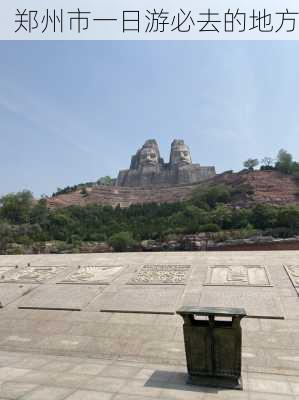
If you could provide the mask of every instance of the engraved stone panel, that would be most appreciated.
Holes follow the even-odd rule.
[[[134,285],[160,285],[164,284],[169,285],[185,285],[189,276],[191,269],[191,265],[164,265],[160,264],[158,265],[143,265],[137,273],[128,283]]]
[[[263,317],[271,317],[276,318],[285,316],[280,301],[276,296],[274,292],[270,289],[271,293],[261,292],[261,290],[256,291],[252,291],[252,289],[240,288],[235,288],[222,288],[221,290],[214,288],[206,288],[204,289],[200,298],[199,305],[203,307],[221,307],[244,308],[249,316],[262,318]]]
[[[47,285],[43,286],[39,286],[32,294],[25,296],[19,304],[19,308],[26,309],[37,309],[60,310],[69,310],[80,311],[99,294],[103,291],[105,287],[95,286],[62,285]]]
[[[4,274],[1,278],[0,282],[3,283],[42,283],[48,280],[53,278],[60,272],[64,270],[64,267],[26,267],[21,269],[15,269],[13,272]]]
[[[207,277],[206,285],[223,286],[271,286],[269,276],[266,267],[258,265],[242,265],[238,266],[228,265],[218,265],[211,267],[209,267]]]
[[[297,292],[297,293],[299,297],[299,266],[295,265],[297,266],[291,265],[293,266],[285,266],[285,269],[293,285]]]
[[[119,292],[105,293],[99,299],[98,306],[98,310],[114,312],[130,312],[172,314],[176,311],[184,291],[184,286],[165,286],[162,291],[161,288],[137,285],[139,286],[124,286]],[[92,307],[96,307],[94,303]]]
[[[97,285],[104,284],[108,284],[112,282],[122,271],[124,267],[122,266],[80,266],[77,270],[72,272],[63,279],[59,284],[63,283],[70,284],[93,284]]]
[[[3,284],[0,283],[0,308],[2,308],[11,303],[22,296],[26,295],[28,293],[36,287],[38,286],[34,285],[19,285],[11,284],[7,283]]]
[[[16,267],[18,266],[0,266],[0,277],[2,277],[4,273],[8,272],[13,271],[18,268]]]

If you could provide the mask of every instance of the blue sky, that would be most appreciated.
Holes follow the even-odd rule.
[[[249,157],[260,158],[267,156],[275,157],[280,148],[286,148],[299,160],[299,42],[144,42],[74,42],[0,42],[0,133],[1,137],[0,158],[0,195],[29,188],[35,195],[50,194],[59,187],[95,180],[104,175],[116,176],[118,170],[129,167],[131,155],[149,138],[155,138],[159,141],[161,155],[168,161],[171,140],[181,137],[190,146],[193,160],[204,165],[215,165],[218,172],[230,169],[238,170],[242,168],[242,162]]]

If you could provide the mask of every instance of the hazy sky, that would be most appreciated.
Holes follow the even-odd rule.
[[[260,158],[267,156],[275,157],[280,148],[286,148],[299,160],[299,43],[295,42],[72,42],[0,42],[0,133],[1,137],[0,158],[0,195],[29,188],[37,196],[52,193],[58,187],[95,180],[104,175],[116,176],[118,170],[128,168],[131,155],[149,138],[157,138],[161,154],[168,162],[171,140],[181,137],[190,146],[193,160],[204,165],[215,165],[218,172],[230,169],[238,170],[242,168],[242,162],[249,157]]]

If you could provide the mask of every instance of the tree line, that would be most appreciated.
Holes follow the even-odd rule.
[[[276,170],[286,174],[292,175],[295,178],[299,180],[299,163],[293,160],[293,156],[287,151],[282,148],[278,153],[276,160],[271,157],[264,157],[259,163],[259,160],[255,158],[250,158],[246,160],[243,164],[245,168],[251,171],[261,163],[260,170]]]
[[[36,201],[31,192],[26,190],[21,192],[8,194],[0,198],[0,253],[4,253],[11,244],[29,246],[34,244],[55,241],[68,244],[71,249],[77,248],[82,242],[107,242],[115,248],[120,250],[132,248],[143,240],[165,240],[172,235],[196,234],[203,232],[240,232],[240,235],[251,235],[257,231],[276,237],[290,237],[299,234],[299,205],[276,206],[265,204],[258,204],[248,208],[233,207],[234,201],[244,195],[249,196],[253,194],[251,188],[243,184],[233,188],[226,185],[214,185],[195,189],[190,200],[182,202],[159,204],[155,203],[131,206],[123,209],[119,207],[113,208],[107,205],[72,206],[60,209],[49,209],[45,198]],[[262,160],[261,170],[273,169],[299,178],[299,165],[288,152],[282,149],[278,154],[276,161],[266,157]],[[251,171],[257,164],[257,159],[249,159],[243,165]],[[109,177],[99,178],[98,184],[112,185],[114,181]],[[84,191],[91,183],[85,185],[76,185]],[[74,188],[60,189],[60,192],[68,192]]]
[[[280,237],[287,237],[299,235],[299,206],[294,205],[290,206],[277,207],[265,204],[259,204],[249,208],[236,208],[231,205],[234,196],[240,195],[240,190],[248,191],[246,188],[233,189],[224,185],[217,185],[194,191],[193,196],[189,201],[166,204],[156,204],[132,205],[127,208],[113,207],[105,205],[72,206],[60,209],[48,209],[46,199],[35,201],[29,190],[4,196],[0,200],[0,252],[4,252],[9,244],[14,243],[26,246],[36,243],[42,243],[50,241],[60,241],[76,247],[83,242],[108,242],[115,248],[122,246],[126,248],[133,248],[135,244],[143,240],[165,240],[169,235],[186,234],[194,234],[202,232],[216,232],[237,230],[251,233],[255,230],[261,230],[265,234]]]

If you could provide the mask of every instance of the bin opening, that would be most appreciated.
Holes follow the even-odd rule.
[[[196,327],[208,327],[214,325],[216,321],[217,327],[232,327],[233,322],[232,319],[227,321],[219,320],[212,321],[208,320],[204,320],[196,319],[195,321],[194,319],[193,326]]]
[[[203,320],[209,321],[209,316],[202,316],[194,315],[194,320],[197,321],[205,321]],[[232,321],[232,317],[225,317],[217,316],[213,318],[215,319],[213,320],[218,321]]]

